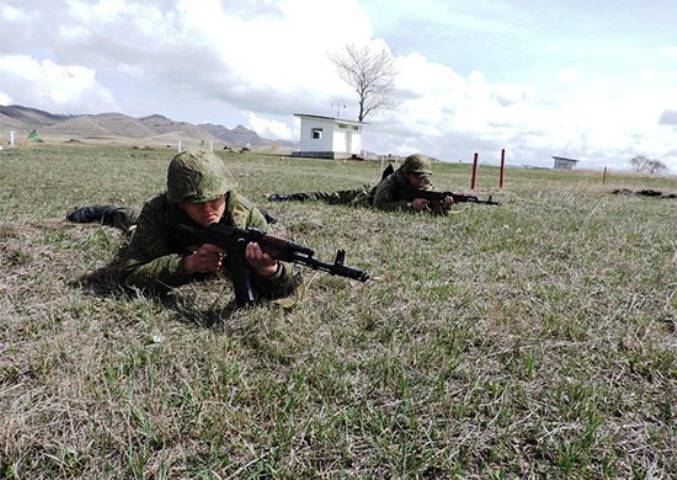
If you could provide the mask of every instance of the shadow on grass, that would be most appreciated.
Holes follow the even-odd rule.
[[[213,305],[206,309],[200,308],[195,301],[195,296],[170,293],[157,299],[163,306],[177,312],[177,321],[192,326],[216,330],[222,330],[226,327],[225,322],[238,310],[238,306],[234,300],[229,301],[225,306],[219,307]]]
[[[121,300],[126,299],[141,298],[146,299],[171,310],[177,313],[176,320],[182,323],[201,328],[220,329],[224,327],[223,323],[227,320],[239,309],[234,299],[230,301],[224,306],[213,304],[205,309],[198,304],[195,293],[171,291],[167,292],[147,290],[141,290],[137,288],[123,286],[117,280],[115,264],[110,264],[85,274],[70,282],[69,286],[76,288],[82,288],[85,293],[97,298],[113,298]],[[203,280],[194,280],[194,284],[208,283],[208,279]]]

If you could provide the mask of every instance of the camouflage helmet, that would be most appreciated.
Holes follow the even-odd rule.
[[[401,168],[404,173],[413,173],[425,177],[429,177],[432,175],[431,166],[431,160],[427,157],[421,154],[414,154],[407,157]]]
[[[201,149],[188,149],[177,154],[171,161],[168,169],[167,184],[167,195],[169,203],[200,203],[212,200],[223,195],[235,186],[235,182],[223,163],[216,155]]]

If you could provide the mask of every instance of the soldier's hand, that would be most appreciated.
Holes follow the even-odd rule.
[[[447,208],[454,204],[455,202],[452,196],[448,195],[443,200],[443,205],[446,209]]]
[[[425,209],[429,207],[430,203],[428,200],[420,198],[416,198],[411,202],[411,206],[415,211],[419,211]]]
[[[277,271],[279,266],[279,262],[268,254],[263,252],[259,244],[255,242],[251,242],[246,245],[245,253],[245,257],[249,264],[256,270],[258,274],[264,277],[272,277]]]
[[[224,250],[217,246],[210,244],[204,244],[190,255],[184,259],[184,264],[188,273],[207,273],[216,272],[221,266]]]

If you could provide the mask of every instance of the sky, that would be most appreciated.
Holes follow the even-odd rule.
[[[232,128],[241,123],[268,138],[299,140],[298,112],[356,119],[356,96],[340,79],[329,57],[349,44],[389,49],[395,60],[395,108],[367,118],[362,146],[368,151],[406,155],[418,151],[446,161],[470,161],[475,151],[485,163],[497,163],[501,147],[506,149],[510,165],[552,166],[552,155],[581,159],[580,168],[628,169],[630,158],[641,154],[661,161],[677,174],[677,7],[674,0],[416,0],[250,0],[0,0],[0,104],[19,104],[58,113],[99,113],[115,111],[138,117],[158,113],[180,121],[217,123]]]

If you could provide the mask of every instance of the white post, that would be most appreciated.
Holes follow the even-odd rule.
[[[14,131],[10,131],[10,146],[13,147],[14,147],[15,139],[15,133]]]
[[[178,140],[177,152],[178,150],[179,154],[182,150],[182,144],[181,140]]]
[[[213,152],[213,142],[214,141],[210,140],[210,152]]]

